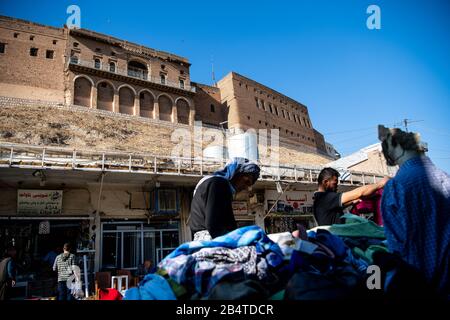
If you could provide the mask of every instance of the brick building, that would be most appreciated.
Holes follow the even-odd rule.
[[[220,128],[227,127],[231,129],[280,129],[280,139],[294,150],[299,147],[299,152],[315,153],[329,159],[323,136],[313,128],[306,106],[276,91],[234,72],[230,73],[218,82],[217,87],[191,82],[189,69],[191,65],[187,59],[170,53],[156,50],[89,30],[79,29],[56,28],[7,17],[0,17],[0,92],[0,96],[4,96],[56,102],[157,120],[178,124],[192,125],[197,121]]]

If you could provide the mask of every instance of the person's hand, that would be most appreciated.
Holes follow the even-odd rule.
[[[385,184],[392,178],[385,176],[384,178],[377,183],[379,189],[384,188]]]
[[[16,283],[16,281],[14,280],[12,280],[12,287],[14,287]]]

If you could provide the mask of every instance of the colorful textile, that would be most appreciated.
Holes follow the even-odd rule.
[[[163,267],[164,261],[178,256],[183,254],[185,255],[189,255],[203,248],[214,247],[236,248],[238,247],[254,245],[256,248],[257,255],[264,255],[270,267],[277,267],[283,262],[283,255],[279,246],[268,238],[264,231],[259,227],[255,225],[240,228],[209,241],[194,241],[185,243],[181,245],[171,253],[162,261],[160,263],[160,267]]]
[[[346,213],[341,217],[347,222],[344,224],[334,224],[330,226],[320,226],[310,230],[314,231],[320,229],[327,230],[336,235],[344,237],[363,237],[385,239],[384,228],[377,225],[373,222],[361,217],[352,214]]]
[[[384,188],[382,200],[382,209],[383,219],[390,251],[399,253],[403,260],[422,271],[429,282],[442,290],[450,293],[450,176],[436,167],[427,156],[419,156],[406,161],[400,168],[395,177],[388,182]]]
[[[269,268],[275,268],[281,265],[283,261],[283,255],[279,246],[271,241],[265,234],[262,229],[256,226],[249,226],[238,229],[227,234],[209,241],[195,241],[187,243],[181,245],[162,261],[160,262],[159,267],[167,271],[168,275],[179,284],[192,287],[199,293],[206,294],[221,280],[227,276],[240,274],[253,277],[262,280],[269,276]]]
[[[156,274],[147,274],[141,282],[139,283],[138,287],[134,287],[127,290],[125,294],[124,300],[176,300],[176,297],[167,281],[161,276]]]

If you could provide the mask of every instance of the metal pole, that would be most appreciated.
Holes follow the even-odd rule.
[[[41,167],[44,168],[45,156],[45,149],[44,147],[42,154],[42,162]]]
[[[130,153],[129,158],[129,172],[131,172],[132,160],[132,156]]]
[[[72,165],[72,169],[75,169],[76,155],[76,150],[73,151]]]
[[[88,279],[87,262],[87,256],[85,255],[83,255],[84,268],[85,284],[85,296],[86,298],[89,297],[88,283]]]

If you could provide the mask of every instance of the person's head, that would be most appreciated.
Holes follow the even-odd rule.
[[[239,192],[249,188],[256,182],[259,177],[260,172],[260,168],[256,163],[252,162],[247,159],[243,158],[233,158],[223,169],[214,173],[215,176],[221,176],[229,180],[238,193]]]
[[[425,143],[421,142],[420,135],[416,133],[409,132],[405,132],[397,128],[387,128],[379,124],[378,129],[378,137],[382,144],[382,151],[388,166],[394,166],[401,163],[412,156],[424,154],[428,149]]]
[[[319,188],[323,190],[324,191],[331,191],[336,192],[338,187],[338,182],[339,172],[332,168],[328,167],[323,169],[322,169],[318,177],[318,182]]]
[[[70,252],[71,248],[70,243],[65,243],[63,247],[64,252],[66,253]]]
[[[152,261],[150,260],[145,260],[144,262],[144,266],[146,269],[150,269],[152,266]]]
[[[253,177],[251,174],[239,173],[238,172],[231,180],[231,182],[236,190],[236,192],[240,192],[249,189],[254,183],[255,182]]]

